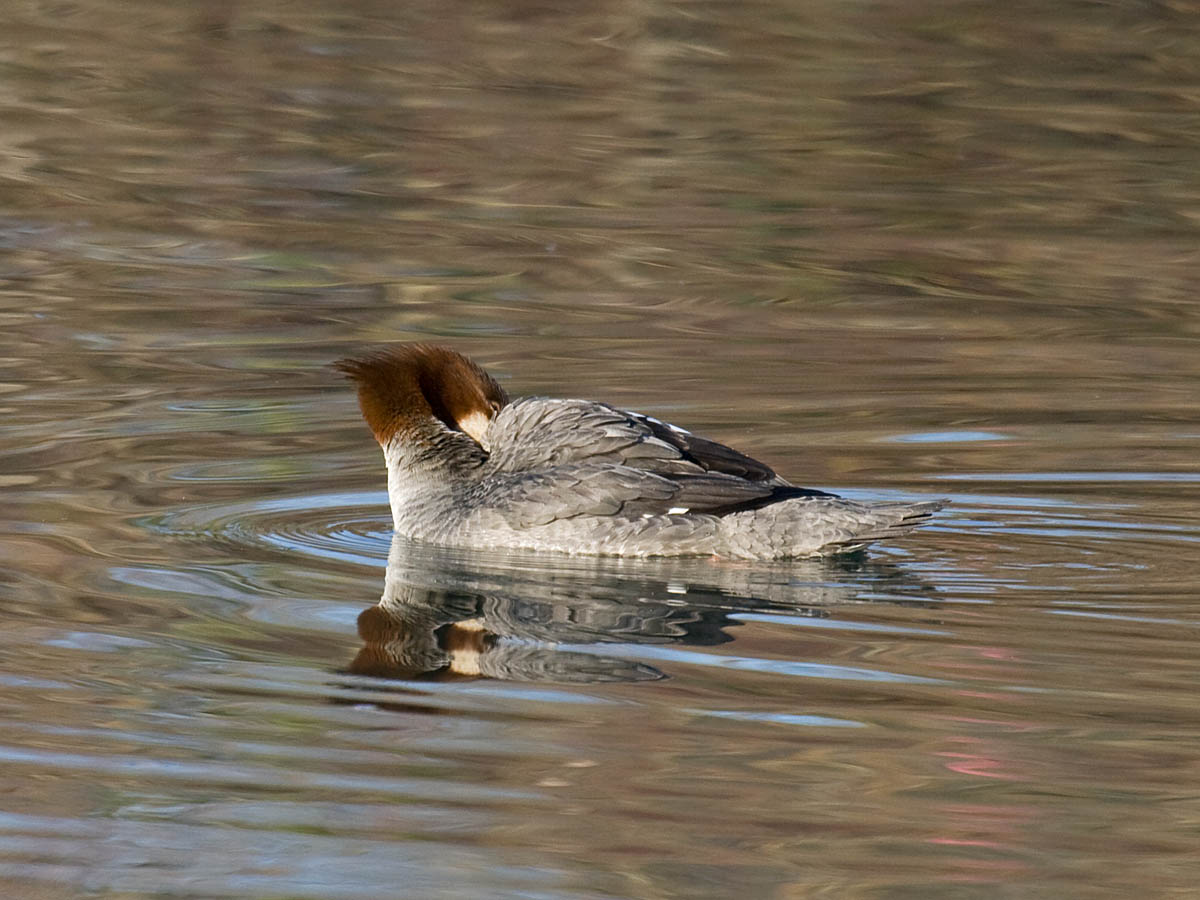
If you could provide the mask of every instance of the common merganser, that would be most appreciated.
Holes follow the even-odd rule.
[[[361,357],[341,360],[333,365],[356,382],[361,412],[383,451],[388,473],[388,491],[395,531],[414,539],[454,547],[503,548],[621,556],[710,556],[762,560],[823,556],[856,551],[875,541],[907,533],[945,505],[945,501],[867,503],[789,484],[769,467],[730,448],[654,418],[594,401],[529,397],[510,401],[502,387],[474,361],[447,347],[420,343],[400,345]]]

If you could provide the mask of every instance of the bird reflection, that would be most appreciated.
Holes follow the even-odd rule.
[[[666,559],[572,558],[510,552],[486,553],[420,545],[396,535],[390,548],[383,595],[377,604],[360,613],[357,630],[365,643],[347,669],[352,674],[395,679],[449,680],[486,678],[551,683],[635,682],[666,677],[659,669],[635,658],[637,645],[711,646],[733,640],[729,630],[740,625],[739,612],[781,612],[793,616],[827,617],[832,605],[850,603],[885,592],[892,600],[915,599],[928,588],[894,566],[857,557],[774,565],[703,559]]]

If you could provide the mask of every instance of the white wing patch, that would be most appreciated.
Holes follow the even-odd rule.
[[[666,511],[666,515],[678,515],[685,514],[689,511],[689,507],[673,507]],[[643,513],[641,518],[646,519],[654,518],[654,514],[650,513]]]
[[[636,418],[640,417],[645,420],[664,427],[678,434],[692,434],[687,430],[682,428],[671,423],[665,422],[655,417],[639,413],[633,413],[623,410],[621,411]]]

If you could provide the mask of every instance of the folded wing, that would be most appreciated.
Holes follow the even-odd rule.
[[[758,507],[794,497],[827,497],[832,495],[789,485],[767,466],[724,445],[701,438],[650,417],[589,401],[525,398],[504,407],[491,422],[487,436],[491,452],[485,470],[489,493],[504,494],[490,498],[522,527],[582,515],[632,516],[688,513],[718,515]]]

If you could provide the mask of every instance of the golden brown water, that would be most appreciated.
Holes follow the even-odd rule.
[[[115,3],[14,5],[0,42],[0,895],[18,898],[855,898],[1194,897],[1200,880],[1200,510],[1200,249],[1200,19],[1193,4],[667,4]],[[920,535],[843,564],[778,566],[542,560],[391,545],[382,466],[348,389],[326,364],[368,343],[442,339],[479,358],[514,393],[587,396],[650,412],[758,455],[800,483],[869,498],[949,496],[955,504]]]

